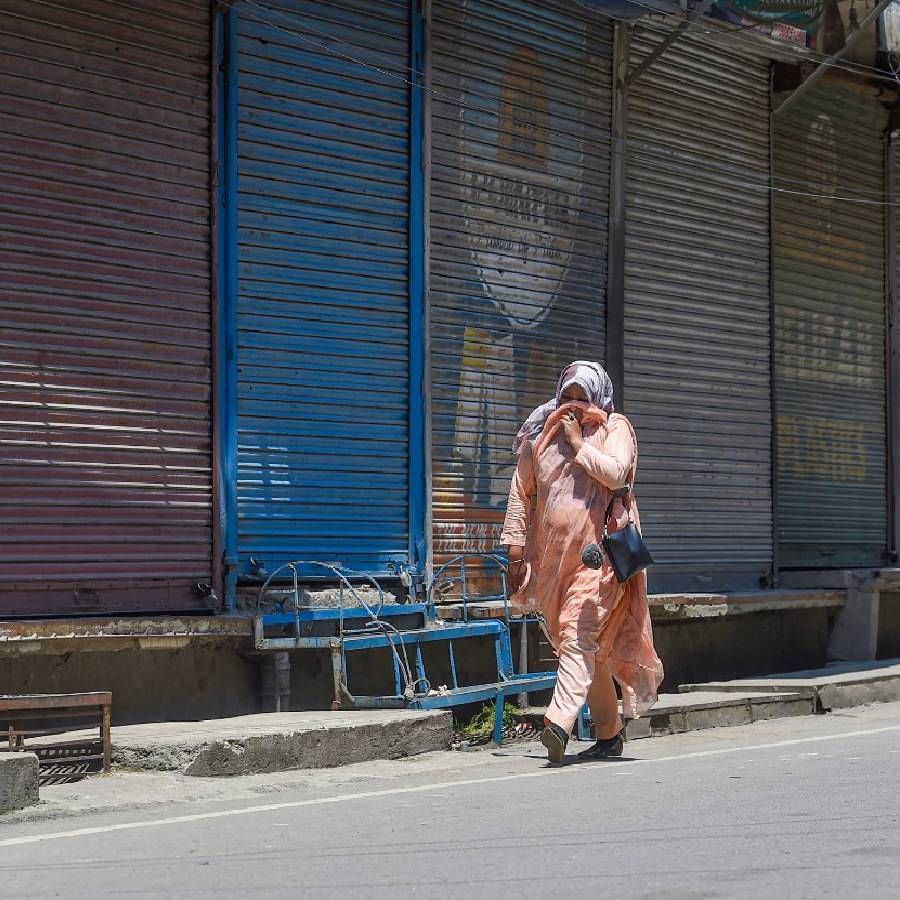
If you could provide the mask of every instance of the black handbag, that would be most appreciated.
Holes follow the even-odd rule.
[[[653,563],[653,558],[632,518],[630,504],[626,503],[628,511],[628,522],[623,529],[610,533],[608,528],[615,500],[631,491],[631,486],[627,485],[619,492],[614,493],[607,508],[606,512],[602,542],[603,548],[618,581],[623,584]]]

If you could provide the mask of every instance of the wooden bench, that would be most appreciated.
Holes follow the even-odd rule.
[[[111,691],[63,694],[0,695],[0,742],[5,734],[9,751],[30,751],[36,753],[40,761],[42,781],[54,780],[65,775],[60,775],[60,769],[100,762],[105,773],[111,770]],[[80,732],[97,728],[97,736],[80,734]]]

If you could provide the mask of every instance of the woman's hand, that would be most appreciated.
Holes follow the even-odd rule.
[[[524,557],[524,547],[516,546],[510,546],[508,553],[508,588],[511,595],[516,593],[522,589],[526,570],[526,563]]]
[[[576,454],[579,452],[584,442],[581,424],[574,412],[571,410],[564,414],[562,421],[562,425],[566,439]]]

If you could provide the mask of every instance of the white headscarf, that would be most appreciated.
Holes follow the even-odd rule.
[[[610,413],[614,411],[613,398],[613,386],[609,376],[599,363],[581,360],[572,363],[561,372],[557,385],[556,397],[536,408],[527,419],[519,431],[513,444],[513,451],[517,453],[524,443],[540,434],[548,417],[561,405],[561,398],[566,389],[573,384],[578,384],[585,390],[590,404]]]

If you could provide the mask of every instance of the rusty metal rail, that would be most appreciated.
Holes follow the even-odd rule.
[[[0,695],[0,742],[4,735],[10,751],[29,751],[37,754],[40,764],[40,778],[42,783],[73,780],[90,773],[101,765],[104,772],[111,770],[111,691],[65,694]],[[71,734],[92,729],[97,729],[97,736]]]

